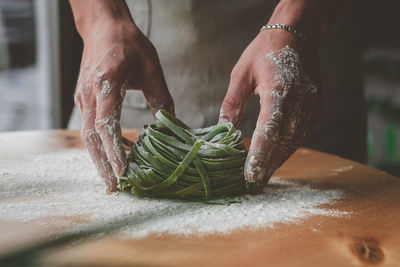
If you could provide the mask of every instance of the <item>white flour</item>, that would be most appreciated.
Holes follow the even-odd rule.
[[[63,220],[66,231],[71,232],[81,231],[91,225],[106,225],[111,221],[120,223],[124,226],[116,232],[119,236],[141,238],[149,234],[166,232],[187,235],[195,234],[226,233],[242,228],[273,227],[275,223],[281,222],[288,223],[298,223],[300,219],[314,215],[337,216],[344,214],[328,207],[322,208],[321,204],[330,204],[343,197],[343,193],[335,190],[317,190],[307,186],[281,180],[276,177],[272,178],[264,194],[256,196],[247,196],[240,198],[241,202],[228,205],[217,205],[153,199],[140,199],[124,193],[119,193],[107,196],[105,192],[105,187],[93,166],[86,151],[78,149],[71,149],[58,152],[36,155],[28,155],[13,159],[0,161],[0,221],[23,222],[38,220],[49,226],[54,220],[58,224]],[[81,216],[88,220],[83,222],[57,219],[58,216],[68,217]]]

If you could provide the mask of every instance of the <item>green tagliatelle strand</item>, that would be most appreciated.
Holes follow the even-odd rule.
[[[178,198],[193,200],[201,200],[243,194],[245,190],[245,183],[243,171],[247,153],[241,132],[233,127],[232,123],[227,123],[200,129],[191,129],[181,121],[167,112],[161,110],[156,113],[156,124],[145,126],[141,129],[141,135],[133,147],[128,159],[128,167],[124,177],[120,177],[119,181],[121,190],[138,196],[153,197]]]

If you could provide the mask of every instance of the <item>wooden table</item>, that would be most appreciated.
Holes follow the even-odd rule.
[[[73,246],[68,242],[51,241],[28,254],[22,254],[46,236],[45,230],[30,224],[9,224],[0,221],[0,265],[11,262],[22,255],[35,257],[36,262],[49,266],[171,266],[362,266],[370,265],[400,266],[400,180],[385,173],[345,159],[307,149],[299,149],[278,171],[278,175],[287,179],[309,184],[316,188],[344,190],[346,197],[342,200],[337,202],[334,207],[341,211],[352,212],[349,216],[338,217],[312,216],[296,224],[279,224],[272,228],[239,231],[229,235],[221,235],[187,238],[173,235],[151,236],[141,240],[119,240],[108,238],[92,241],[87,241]],[[82,146],[78,132],[58,130],[45,132],[16,132],[0,134],[0,159],[23,153],[35,153]],[[353,169],[332,176],[332,170],[353,164]],[[138,137],[138,131],[125,131],[124,135],[134,140]],[[319,231],[309,230],[317,224]],[[5,257],[5,253],[14,252],[11,256]]]

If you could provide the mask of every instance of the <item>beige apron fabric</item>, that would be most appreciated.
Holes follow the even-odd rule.
[[[245,48],[257,34],[261,25],[267,22],[274,6],[274,0],[166,0],[159,1],[138,0],[127,0],[133,18],[141,30],[145,33],[150,29],[150,39],[157,49],[169,89],[174,99],[177,116],[192,127],[204,127],[217,122],[221,104],[229,83],[230,72]],[[360,62],[360,48],[354,21],[354,12],[350,8],[343,14],[320,50],[320,63],[324,96],[324,105],[318,122],[307,144],[309,147],[359,161],[365,161],[365,140],[366,132],[365,107],[363,97]],[[153,119],[141,93],[137,91],[129,91],[124,102],[121,123],[124,128],[139,128],[144,124],[152,123]],[[258,97],[252,96],[247,106],[240,128],[246,136],[251,136],[257,119],[259,107]],[[80,112],[75,108],[69,126],[70,130],[80,128]]]

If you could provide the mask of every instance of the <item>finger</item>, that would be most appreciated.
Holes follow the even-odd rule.
[[[271,176],[304,142],[311,125],[315,113],[314,108],[318,100],[313,94],[297,94],[297,90],[291,90],[296,94],[287,96],[286,100],[281,103],[283,108],[282,119],[280,130],[273,139],[269,146],[264,147],[265,157],[256,155],[254,156],[256,160],[255,165],[260,164],[258,167],[261,173],[266,174],[263,176],[257,177],[252,184],[248,184],[248,190],[254,193],[260,192]],[[267,124],[271,124],[270,120]]]
[[[309,79],[304,79],[301,88],[295,91],[297,93],[292,100],[295,104],[292,104],[282,131],[281,140],[280,153],[288,156],[282,158],[280,163],[274,164],[279,166],[306,141],[306,138],[312,129],[318,116],[320,105],[320,97],[319,90],[317,90],[316,84]],[[279,160],[278,156],[275,160]]]
[[[274,90],[272,94],[268,94],[269,90],[260,90],[260,100],[261,106],[256,128],[253,134],[252,140],[248,156],[247,157],[245,165],[245,178],[250,183],[266,183],[272,174],[273,166],[270,166],[269,161],[272,156],[271,152],[276,143],[278,142],[284,120],[286,96],[277,93],[279,90]]]
[[[294,106],[288,114],[282,126],[281,134],[278,140],[275,144],[270,151],[270,155],[272,155],[268,160],[268,165],[270,169],[270,174],[272,175],[305,141],[308,132],[307,128],[310,123],[310,114],[314,113],[310,108],[309,104],[311,101],[311,99],[300,99]],[[265,185],[266,181],[259,181],[260,186]]]
[[[142,92],[154,116],[160,108],[161,109],[175,115],[174,104],[173,100],[170,94],[165,80],[161,65],[156,63],[157,64],[148,64],[145,67],[146,78],[145,76],[144,81]]]
[[[124,82],[117,82],[110,79],[116,76],[111,73],[103,74],[103,78],[96,83],[96,91],[97,95],[96,102],[97,107],[96,110],[95,127],[96,131],[100,137],[109,163],[110,163],[115,174],[121,176],[124,174],[127,166],[126,155],[122,145],[122,137],[120,124],[119,120],[120,120],[124,91],[126,87]]]
[[[252,90],[252,84],[250,80],[245,75],[245,73],[239,73],[235,69],[232,73],[228,89],[222,104],[220,111],[219,119],[218,124],[228,122],[232,122],[235,127],[237,127],[243,115],[244,111],[246,105]]]
[[[88,83],[81,85],[77,94],[82,102],[82,129],[81,134],[82,140],[85,146],[88,151],[93,163],[94,163],[99,174],[105,182],[107,188],[107,192],[113,192],[117,190],[117,181],[111,166],[108,161],[105,151],[100,138],[95,129],[95,107],[96,103],[94,94],[90,94],[91,89],[91,85]]]
[[[291,103],[288,107],[281,133],[278,143],[273,152],[275,156],[272,160],[271,164],[277,168],[299,147],[304,143],[306,131],[306,122],[309,116],[309,114],[313,113],[310,106],[311,100],[308,94],[299,93],[298,90],[293,90],[294,95],[290,99],[290,103]]]

